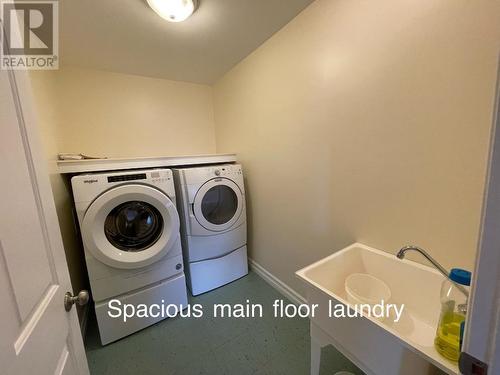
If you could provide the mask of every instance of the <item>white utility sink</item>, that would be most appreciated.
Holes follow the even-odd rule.
[[[426,375],[435,373],[435,366],[448,374],[459,374],[457,365],[441,357],[434,348],[433,341],[440,312],[440,290],[443,276],[432,268],[407,260],[400,260],[394,255],[356,243],[297,272],[296,275],[307,284],[307,304],[319,304],[317,312],[311,319],[311,374],[317,374],[319,370],[319,358],[321,346],[332,344],[366,373],[372,375]],[[406,306],[398,323],[389,318],[382,321],[370,317],[346,318],[330,317],[328,313],[328,303],[348,305],[345,289],[345,279],[352,273],[364,273],[374,276],[387,284],[393,293],[389,303]]]

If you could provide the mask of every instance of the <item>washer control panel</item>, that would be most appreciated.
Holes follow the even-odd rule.
[[[155,183],[159,183],[166,182],[172,180],[172,172],[169,170],[155,170],[150,172],[150,178],[151,182]]]
[[[145,170],[137,172],[131,171],[127,172],[123,172],[107,173],[106,175],[108,183],[115,183],[132,182],[134,181],[148,183],[159,183],[166,182],[172,179],[172,174],[171,170],[165,169],[155,169],[153,170]]]
[[[139,183],[154,186],[163,191],[170,197],[175,197],[172,171],[168,169],[152,169],[150,170],[139,170],[112,172],[107,172],[79,175],[72,177],[71,181],[75,202],[90,201],[103,192],[118,185]]]

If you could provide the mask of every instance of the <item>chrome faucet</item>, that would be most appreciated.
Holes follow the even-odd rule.
[[[468,291],[461,285],[457,283],[450,279],[448,271],[423,249],[417,246],[409,245],[400,249],[396,255],[398,259],[404,259],[405,255],[407,251],[415,251],[419,253],[427,259],[443,276],[449,280],[467,297],[469,297]]]

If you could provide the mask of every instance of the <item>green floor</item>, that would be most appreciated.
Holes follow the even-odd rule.
[[[309,348],[309,328],[307,319],[284,319],[274,318],[272,312],[272,302],[276,299],[286,299],[252,271],[248,276],[209,293],[189,299],[191,304],[198,303],[203,304],[205,315],[200,319],[173,318],[165,320],[130,336],[104,347],[100,345],[95,319],[91,319],[86,339],[86,348],[91,374],[96,375],[106,374],[163,375],[193,375],[198,374],[221,375],[244,375],[248,374],[267,375],[305,375],[309,374],[310,359]],[[244,303],[248,298],[251,303],[261,303],[264,308],[264,317],[251,319],[213,318],[211,312],[213,303]],[[321,375],[333,375],[336,371],[347,370],[357,374],[364,374],[332,347],[326,347],[322,352]]]

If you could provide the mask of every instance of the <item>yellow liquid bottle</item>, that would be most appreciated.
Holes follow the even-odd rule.
[[[435,336],[434,345],[437,351],[444,357],[453,362],[458,362],[464,330],[467,306],[467,297],[463,290],[467,291],[470,284],[471,274],[467,271],[459,269],[452,269],[449,278],[443,282],[441,290],[441,304],[442,306],[441,313]]]
[[[453,312],[448,312],[441,317],[434,342],[436,350],[443,356],[451,361],[458,362],[461,346],[461,341],[463,326],[464,321],[465,323],[465,315]]]

